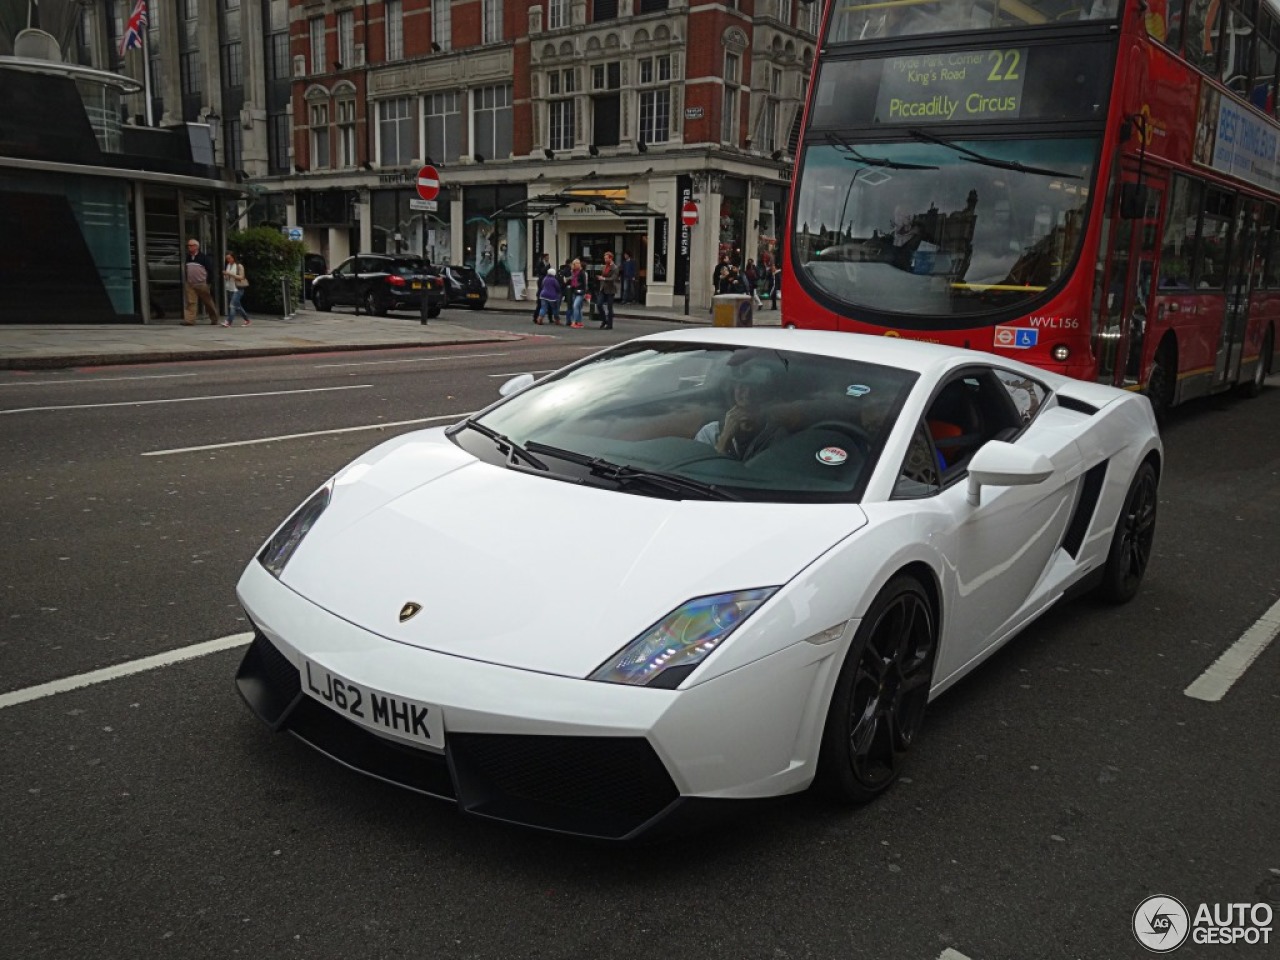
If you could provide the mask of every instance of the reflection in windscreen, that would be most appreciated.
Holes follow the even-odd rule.
[[[1066,274],[1082,240],[1092,166],[1098,144],[1094,138],[1019,141],[959,141],[949,145],[929,143],[866,144],[853,151],[843,143],[810,146],[806,152],[794,224],[793,247],[797,268],[828,295],[852,306],[894,313],[940,316],[967,315],[1004,307],[1034,298]]]
[[[913,372],[846,359],[770,349],[644,342],[620,347],[512,397],[482,418],[486,426],[533,450],[556,473],[607,486],[609,480],[580,460],[600,457],[611,465],[658,472],[733,491],[741,499],[792,502],[856,500],[869,478],[903,400],[918,377]],[[478,448],[490,442],[473,433],[455,435]],[[545,446],[573,452],[579,462],[548,452]],[[654,494],[652,489],[637,485],[626,492]]]
[[[1052,25],[1091,20],[1115,20],[1119,11],[1119,0],[955,0],[840,0],[832,16],[831,28],[827,40],[835,43],[905,36],[949,33],[961,31]]]

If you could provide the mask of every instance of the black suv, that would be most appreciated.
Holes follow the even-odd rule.
[[[394,309],[421,311],[424,319],[437,317],[445,302],[444,281],[424,259],[415,256],[383,254],[359,254],[344,261],[330,273],[316,277],[312,285],[312,298],[317,310],[327,311],[336,305],[351,305],[370,314],[381,316]]]
[[[444,280],[448,306],[461,305],[478,310],[484,308],[487,301],[488,291],[484,281],[472,267],[446,264],[437,268]]]

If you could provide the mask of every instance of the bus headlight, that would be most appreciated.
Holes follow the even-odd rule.
[[[1070,348],[1064,344],[1057,344],[1052,348],[1051,353],[1052,359],[1058,362],[1064,362],[1070,357]]]

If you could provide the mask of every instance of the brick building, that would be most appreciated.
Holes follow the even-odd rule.
[[[258,197],[240,218],[301,227],[307,247],[334,264],[356,251],[401,250],[477,267],[498,297],[510,295],[542,250],[561,262],[573,255],[596,264],[606,249],[633,254],[649,304],[709,304],[711,267],[722,251],[741,261],[770,259],[781,230],[799,119],[815,50],[819,0],[258,0],[149,0],[148,56],[155,124],[206,123],[213,134],[216,165]],[[119,56],[118,40],[133,0],[96,0],[83,6],[79,35],[80,62],[141,79],[141,55]],[[439,168],[442,190],[429,205],[415,193],[416,171],[426,162]],[[680,226],[680,206],[690,198],[700,205],[700,223],[689,231]],[[133,94],[125,110],[131,118],[145,114],[142,94]]]

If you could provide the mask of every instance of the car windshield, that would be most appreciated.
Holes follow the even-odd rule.
[[[556,477],[657,496],[703,497],[783,502],[856,502],[861,496],[901,406],[918,375],[908,371],[847,359],[761,348],[651,341],[623,345],[553,376],[510,398],[478,419],[478,429],[454,431],[453,440],[482,459]],[[503,439],[518,445],[534,458],[513,456]]]

